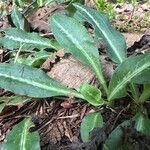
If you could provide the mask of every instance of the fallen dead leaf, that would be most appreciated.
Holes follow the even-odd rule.
[[[39,10],[35,9],[34,9],[28,12],[28,15],[27,13],[26,18],[31,25],[31,26],[34,30],[36,29],[41,32],[41,31],[47,33],[45,32],[50,32],[49,19],[51,15],[57,12],[58,13],[64,13],[65,7],[65,5],[57,2],[53,2],[43,7],[38,9]]]

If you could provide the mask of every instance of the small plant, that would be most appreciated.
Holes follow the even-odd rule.
[[[106,14],[109,16],[109,19],[114,19],[116,14],[116,12],[112,4],[108,2],[107,2],[104,0],[98,0],[96,1],[97,5],[96,8],[97,10]]]
[[[42,37],[35,33],[28,33],[24,31],[23,21],[14,24],[19,28],[11,28],[1,31],[0,45],[11,50],[18,49],[21,51],[27,51],[34,48],[44,51],[45,48],[50,48],[57,51],[60,47],[64,48],[66,53],[70,53],[78,59],[82,63],[89,66],[95,73],[100,84],[100,89],[86,83],[82,84],[79,92],[75,90],[67,88],[45,74],[41,69],[35,68],[30,63],[30,66],[25,64],[13,63],[10,64],[6,63],[0,63],[0,87],[4,88],[17,94],[40,98],[56,96],[66,96],[71,95],[84,100],[95,106],[112,105],[113,102],[122,98],[130,94],[133,100],[136,110],[134,110],[136,116],[132,119],[135,123],[134,129],[145,134],[150,135],[149,119],[145,107],[144,109],[143,103],[150,98],[150,93],[148,92],[150,88],[150,77],[149,79],[150,71],[150,53],[148,52],[142,55],[133,57],[127,57],[126,46],[125,40],[122,34],[116,31],[111,25],[107,17],[99,12],[86,6],[79,4],[73,4],[79,15],[77,18],[81,20],[83,19],[91,24],[95,30],[95,36],[103,40],[107,46],[106,50],[109,57],[112,61],[118,65],[113,74],[108,84],[105,79],[99,60],[99,56],[98,49],[96,48],[94,40],[87,31],[85,27],[77,19],[61,14],[54,14],[51,18],[51,24],[50,22],[51,29],[57,41],[50,40]],[[84,118],[81,125],[81,136],[83,141],[87,142],[89,138],[89,132],[96,127],[102,127],[104,123],[100,111],[89,115]],[[108,138],[104,144],[104,148],[110,149],[115,146],[120,146],[121,136],[121,130],[118,126]],[[143,90],[140,95],[138,84],[143,85]],[[119,126],[128,126],[131,121],[127,121]],[[116,132],[120,133],[116,137]],[[118,140],[113,140],[113,136]]]
[[[1,1],[0,4],[0,18],[1,18],[9,13],[9,8],[6,2]]]

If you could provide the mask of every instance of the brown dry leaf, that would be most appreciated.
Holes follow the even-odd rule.
[[[148,28],[145,32],[144,34],[146,35],[150,35],[150,28]]]
[[[66,121],[64,121],[63,124],[65,131],[65,136],[69,138],[68,139],[72,142],[73,133],[72,133],[69,123],[68,125]]]
[[[116,8],[115,8],[117,13],[121,13],[134,11],[132,10],[134,9],[133,5],[128,3],[124,3],[121,7],[121,5],[117,5]]]
[[[31,25],[31,26],[34,30],[37,29],[40,31],[49,32],[50,32],[49,19],[51,15],[57,12],[58,13],[64,13],[65,5],[55,2],[53,2],[43,7],[38,9],[39,10],[34,9],[30,11],[26,17],[26,18]]]
[[[0,29],[5,29],[9,27],[10,27],[9,20],[8,22],[8,17],[2,17],[4,18],[0,18]]]
[[[90,83],[96,85],[98,84],[94,73],[88,66],[83,64],[76,59],[71,55],[66,58],[61,60],[52,66],[51,63],[55,63],[55,58],[56,60],[57,53],[53,55],[55,56],[50,57],[46,60],[42,66],[43,69],[46,70],[48,75],[58,81],[62,84],[70,88],[73,88],[79,91],[81,83]],[[106,56],[101,56],[100,58],[102,67],[106,80],[109,80],[113,73],[113,64],[107,61],[106,60]]]
[[[3,54],[4,56],[4,50],[0,48],[0,62],[4,61],[3,60],[3,56],[4,58]]]
[[[90,7],[92,8],[96,8],[96,1],[92,0],[85,0],[85,4]]]
[[[48,125],[48,129],[47,127],[46,131],[43,132],[44,135],[45,133],[47,134],[43,136],[43,140],[42,138],[43,144],[49,143],[52,144],[56,144],[60,139],[61,138],[61,134],[58,129],[56,122],[54,123],[52,125],[52,123]]]
[[[127,47],[131,47],[134,43],[135,41],[139,41],[142,36],[142,34],[140,33],[123,33],[124,36],[126,40]]]
[[[64,85],[70,88],[76,88],[74,89],[79,90],[80,85],[84,82],[89,83],[92,81],[95,76],[93,72],[89,67],[82,64],[72,56],[67,57],[69,58],[63,59],[59,62],[53,66],[54,67],[50,69],[52,70],[47,73],[50,77],[51,77],[58,81]]]
[[[48,57],[46,61],[42,64],[41,68],[46,71],[47,70],[51,71],[50,70],[53,64],[57,63],[57,61],[65,55],[65,53],[63,49],[62,49],[60,50],[59,50],[52,55]]]
[[[128,48],[128,52],[134,52],[136,49],[136,53],[135,54],[142,52],[143,52],[147,51],[150,47],[150,28],[148,28],[145,32],[143,36],[143,34],[129,33],[124,34],[124,36],[125,36]]]
[[[2,96],[4,92],[4,89],[0,88],[0,96]]]
[[[60,104],[63,108],[68,109],[72,108],[73,107],[72,103],[68,101],[65,101]]]

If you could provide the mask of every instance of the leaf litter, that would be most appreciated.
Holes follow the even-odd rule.
[[[26,18],[30,24],[33,30],[39,30],[37,31],[46,33],[51,31],[50,28],[49,24],[49,20],[50,16],[53,16],[51,15],[57,12],[58,13],[64,13],[65,7],[65,5],[55,2],[53,2],[43,7],[42,8],[29,10],[26,14]]]

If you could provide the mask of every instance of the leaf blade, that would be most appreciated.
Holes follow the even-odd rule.
[[[118,63],[120,63],[124,61],[127,56],[126,51],[126,45],[124,37],[111,26],[109,21],[107,17],[103,14],[101,14],[97,11],[91,8],[89,8],[80,4],[73,4],[76,9],[81,13],[84,18],[85,19],[89,22],[94,26],[96,35],[101,39],[102,38],[107,45],[109,47],[106,49],[109,56],[112,60]]]
[[[8,133],[6,137],[7,141],[2,145],[2,149],[7,150],[11,150],[13,147],[13,149],[22,150],[40,150],[40,143],[39,145],[40,139],[37,131],[33,133],[29,133],[29,129],[33,124],[31,120],[31,118],[26,118],[28,119],[25,119],[19,123],[9,132]]]
[[[51,29],[54,34],[55,37],[63,48],[65,48],[65,51],[70,53],[72,54],[83,63],[90,66],[95,72],[99,80],[107,93],[107,89],[105,81],[102,73],[101,68],[99,61],[99,57],[98,50],[95,46],[94,40],[92,39],[84,27],[78,21],[73,18],[71,18],[61,14],[54,14],[51,19]]]
[[[132,118],[131,120],[127,120],[118,125],[109,135],[104,144],[104,148],[102,149],[107,150],[115,150],[119,148],[121,149],[123,145],[121,144],[123,143],[122,140],[123,131],[122,131],[121,127],[125,128],[129,127],[132,121]]]
[[[4,64],[0,64],[0,79],[1,77],[0,83],[0,87],[11,91],[18,94],[25,95],[32,97],[45,97],[58,96],[62,95],[65,96],[70,93],[71,95],[72,91],[74,93],[75,91],[69,89],[60,84],[56,81],[47,76],[42,70],[25,65],[21,64],[8,64],[2,63]]]
[[[99,106],[104,104],[104,102],[102,98],[101,97],[101,91],[97,88],[89,84],[85,83],[83,83],[80,87],[80,92],[85,98],[88,102],[94,106]]]
[[[17,7],[14,7],[13,12],[12,10],[11,17],[13,22],[18,29],[24,30],[25,29],[25,25],[24,27],[25,24],[25,21],[23,17],[19,11],[18,11]]]
[[[89,134],[91,130],[92,131],[94,128],[98,127],[102,127],[103,125],[103,119],[100,113],[94,112],[96,113],[91,113],[84,117],[82,121],[80,129],[81,137],[82,141],[84,142],[88,142],[89,138]]]
[[[15,49],[20,48],[21,45],[23,45],[23,48],[28,49],[36,48],[41,49],[50,48],[57,49],[57,48],[53,42],[54,41],[49,40],[45,38],[40,37],[38,34],[33,32],[34,33],[28,33],[19,29],[15,28],[8,28],[4,30],[3,30],[0,31],[2,35],[3,34],[1,38],[0,39],[0,46],[2,46],[11,50]]]
[[[143,90],[142,94],[141,94],[138,102],[140,103],[144,103],[145,101],[150,99],[150,91],[149,93],[150,89],[150,84],[144,84],[143,87],[144,85]]]
[[[150,125],[150,121],[148,117],[148,116],[145,115],[141,113],[138,113],[136,116],[135,122],[135,126],[136,130],[146,135],[150,135],[150,128],[149,123]]]
[[[123,97],[121,96],[125,95],[125,88],[128,83],[134,78],[135,78],[141,74],[141,73],[149,68],[150,68],[150,60],[149,62],[150,57],[150,53],[146,53],[146,54],[134,57],[131,57],[125,60],[115,71],[113,75],[109,84],[109,89],[108,87],[109,93],[109,95],[108,100],[112,100],[116,98]]]

